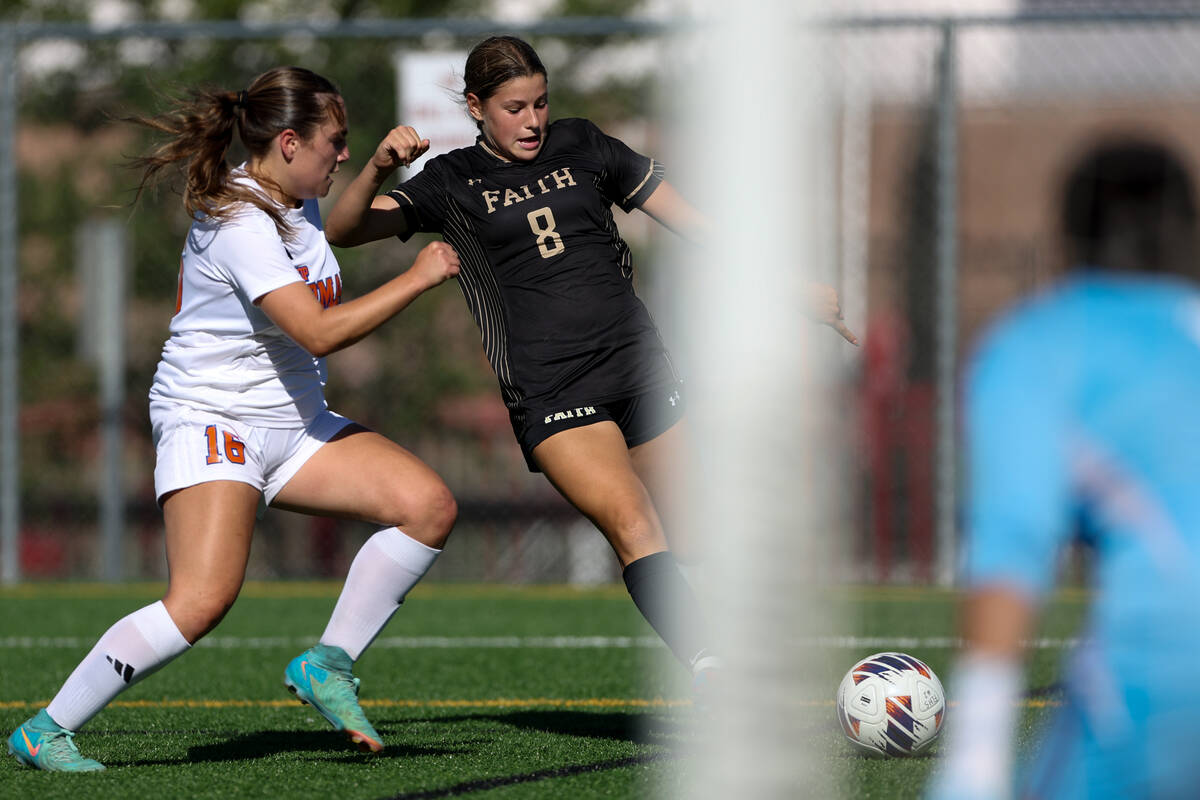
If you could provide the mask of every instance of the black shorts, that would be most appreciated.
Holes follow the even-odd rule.
[[[614,421],[623,433],[627,446],[631,448],[656,438],[684,417],[685,403],[682,381],[640,394],[600,403],[580,404],[567,408],[541,408],[525,407],[510,411],[510,420],[516,437],[531,472],[541,472],[532,456],[533,449],[546,439],[559,432],[604,421]]]

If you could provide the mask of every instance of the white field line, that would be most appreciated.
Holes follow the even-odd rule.
[[[660,639],[654,636],[620,637],[595,636],[475,637],[428,636],[408,637],[379,637],[372,645],[372,649],[618,649],[663,647]],[[829,649],[917,650],[922,649],[955,649],[962,643],[958,637],[850,636],[809,637],[801,642],[807,645]],[[224,649],[302,648],[311,646],[316,639],[309,637],[249,637],[216,635],[201,639],[196,646]],[[0,640],[0,650],[91,648],[95,639],[68,636],[2,636]],[[1073,648],[1080,641],[1075,638],[1040,638],[1026,642],[1027,649],[1054,650]]]
[[[360,706],[374,708],[415,708],[438,709],[479,708],[517,709],[528,708],[685,708],[693,705],[692,699],[668,699],[657,698],[493,698],[471,699],[361,699]],[[266,700],[234,699],[225,700],[205,699],[115,700],[106,707],[115,708],[199,708],[214,709],[237,708],[295,708],[298,702],[295,698]],[[1059,698],[1021,698],[1014,702],[1014,707],[1029,708],[1057,708],[1064,704]],[[49,697],[35,701],[0,701],[0,710],[44,708],[49,702]],[[819,708],[831,708],[836,705],[833,698],[789,700],[790,705]],[[957,701],[949,700],[946,704],[952,708],[957,707]]]
[[[431,709],[486,708],[518,709],[523,708],[674,708],[692,706],[692,699],[667,699],[659,698],[493,698],[471,699],[360,699],[360,706],[375,708],[427,708]],[[106,707],[125,708],[203,708],[214,709],[237,708],[293,708],[299,705],[297,700],[290,697],[286,699],[259,700],[239,699],[216,700],[211,699],[114,700]],[[49,698],[37,701],[0,701],[0,710],[46,707]],[[811,703],[813,705],[834,705],[831,700]]]

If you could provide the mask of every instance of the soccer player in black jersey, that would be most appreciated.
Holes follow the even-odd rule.
[[[388,193],[378,194],[384,179],[426,151],[429,143],[408,126],[392,130],[334,206],[326,222],[326,235],[334,245],[351,246],[395,235],[406,241],[415,232],[439,232],[460,256],[460,287],[482,334],[486,354],[497,376],[515,433],[530,468],[544,473],[558,491],[602,530],[623,566],[625,583],[639,610],[700,683],[718,660],[711,654],[696,600],[669,551],[659,511],[668,504],[671,473],[683,445],[684,389],[648,311],[633,291],[631,255],[616,226],[610,207],[638,208],[686,238],[701,239],[707,223],[663,178],[660,165],[582,119],[549,120],[546,70],[532,47],[516,37],[500,36],[481,41],[469,54],[464,71],[466,106],[481,132],[475,144],[432,159],[421,171]],[[813,315],[856,342],[842,323],[835,292],[819,286],[810,299]]]

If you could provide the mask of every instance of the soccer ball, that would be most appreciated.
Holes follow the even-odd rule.
[[[912,756],[924,751],[939,735],[944,720],[945,698],[943,688],[936,674],[922,661],[910,655],[896,652],[881,652],[860,660],[847,672],[838,689],[836,699],[837,714],[845,736],[859,750],[873,756]]]

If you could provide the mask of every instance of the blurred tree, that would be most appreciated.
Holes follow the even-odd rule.
[[[157,113],[194,87],[242,88],[254,75],[281,63],[300,64],[330,77],[341,89],[349,108],[351,158],[339,180],[348,181],[395,119],[393,56],[397,47],[472,46],[476,38],[431,37],[427,42],[368,38],[342,39],[305,34],[257,39],[190,38],[183,40],[127,39],[82,42],[34,40],[23,45],[19,124],[20,184],[22,396],[23,420],[39,422],[23,430],[23,487],[30,512],[73,495],[73,502],[90,504],[94,489],[80,477],[97,432],[94,371],[74,353],[79,309],[89,299],[76,294],[74,232],[78,223],[93,216],[115,216],[127,224],[133,270],[128,308],[129,357],[126,420],[138,464],[130,466],[130,492],[143,492],[151,466],[145,399],[173,308],[180,247],[189,223],[174,187],[165,186],[132,205],[138,175],[121,165],[151,145],[147,132],[122,120],[130,115]],[[456,396],[498,396],[473,323],[456,289],[446,286],[423,298],[373,336],[331,360],[330,405],[402,442],[413,442],[439,427],[438,404]],[[492,10],[490,0],[216,0],[169,2],[162,0],[4,0],[2,20],[10,22],[252,21],[483,17]],[[531,37],[550,71],[553,117],[588,116],[604,127],[654,117],[652,70],[638,68],[636,54],[647,49],[637,36]],[[402,245],[394,240],[339,252],[347,296],[355,296],[408,266],[424,240]],[[635,12],[641,0],[558,0],[545,16],[617,16]],[[473,426],[461,425],[440,435],[470,440]]]

